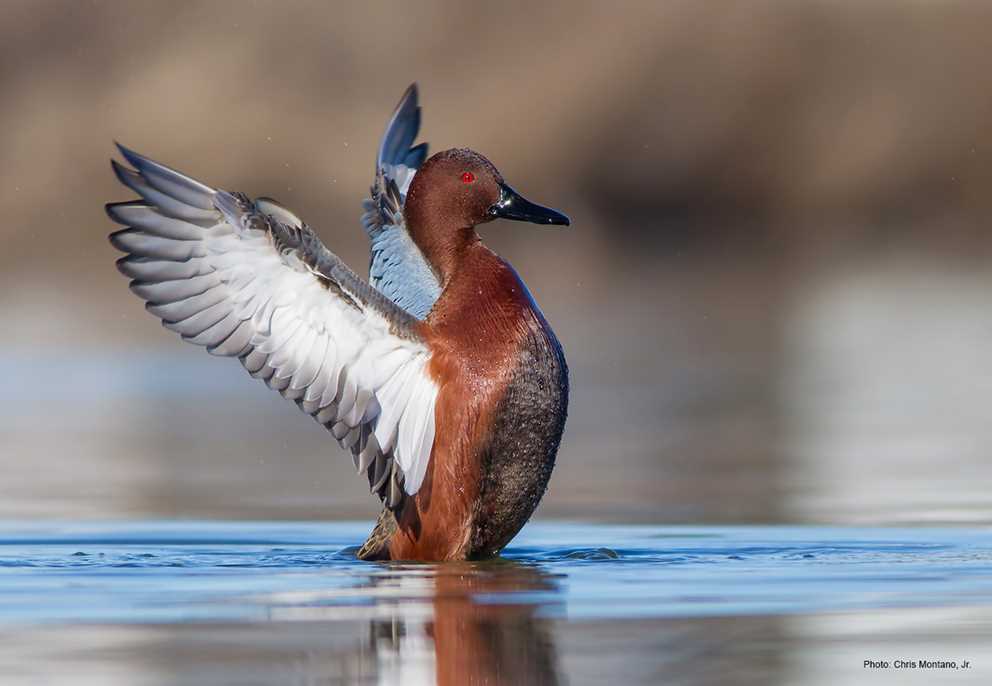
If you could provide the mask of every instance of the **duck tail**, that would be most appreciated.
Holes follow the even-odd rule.
[[[358,559],[369,561],[375,561],[390,560],[388,542],[398,529],[398,525],[392,511],[386,506],[382,511],[377,520],[376,524],[365,543],[361,547],[357,554]]]

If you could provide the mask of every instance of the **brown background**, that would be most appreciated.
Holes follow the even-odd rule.
[[[520,270],[564,344],[573,374],[572,410],[558,466],[540,516],[673,522],[992,522],[989,400],[992,396],[992,231],[992,82],[988,77],[992,6],[977,2],[354,3],[50,3],[4,1],[0,3],[0,310],[0,517],[186,517],[289,518],[372,517],[376,504],[328,434],[228,361],[212,359],[157,326],[114,269],[103,202],[128,198],[109,173],[114,138],[219,187],[277,197],[316,227],[326,244],[357,269],[367,262],[367,246],[358,221],[380,132],[407,83],[419,81],[424,112],[423,138],[435,149],[468,145],[488,155],[519,190],[572,216],[567,232],[506,223],[485,226],[484,238]]]

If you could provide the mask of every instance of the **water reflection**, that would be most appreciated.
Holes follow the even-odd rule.
[[[158,684],[185,686],[360,684],[682,684],[700,686],[725,682],[727,673],[746,686],[805,682],[855,684],[864,682],[861,664],[865,656],[919,654],[974,660],[992,632],[992,544],[987,530],[793,527],[645,527],[541,523],[529,525],[500,562],[434,565],[375,564],[356,561],[352,544],[367,532],[367,524],[155,522],[100,524],[30,522],[0,527],[0,674],[25,676],[25,683]],[[971,682],[992,683],[988,665],[976,663]]]
[[[485,563],[452,564],[435,567],[429,576],[410,575],[411,568],[399,568],[397,574],[372,577],[374,585],[392,586],[402,597],[392,605],[391,617],[371,621],[370,641],[377,658],[378,684],[436,684],[443,686],[458,684],[558,684],[557,658],[548,614],[553,614],[557,584],[554,577],[538,567],[506,561]],[[425,583],[432,595],[428,605],[404,602],[402,596],[404,588],[422,593]]]

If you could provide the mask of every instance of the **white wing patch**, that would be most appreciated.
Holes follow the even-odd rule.
[[[218,191],[123,148],[122,152],[137,172],[113,163],[119,179],[142,197],[143,201],[107,205],[112,220],[130,227],[111,235],[113,245],[128,254],[117,262],[120,270],[132,279],[131,290],[148,302],[147,309],[189,342],[206,347],[213,355],[238,356],[247,370],[324,424],[344,448],[351,450],[359,471],[367,472],[371,487],[393,508],[402,501],[402,493],[415,494],[423,483],[433,446],[437,387],[426,371],[431,353],[416,329],[416,320],[365,283],[322,245],[314,233],[289,212],[268,199],[255,203],[242,196]]]

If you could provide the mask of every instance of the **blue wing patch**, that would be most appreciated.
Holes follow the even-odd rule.
[[[420,118],[416,84],[412,84],[407,90],[396,109],[384,133],[377,158],[376,179],[371,191],[371,198],[365,201],[362,221],[371,243],[370,283],[393,302],[419,319],[425,319],[442,291],[438,279],[407,231],[402,211],[410,181],[427,156],[428,146],[424,143],[411,147],[419,132]]]
[[[401,227],[393,226],[372,239],[371,251],[370,282],[397,305],[422,321],[427,316],[440,294],[440,285],[407,232]]]

